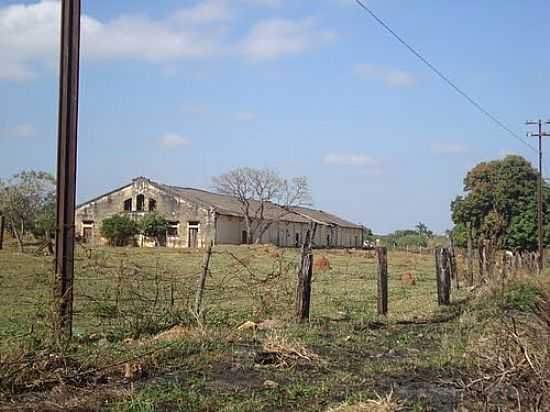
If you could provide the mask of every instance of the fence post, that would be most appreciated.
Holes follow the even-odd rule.
[[[454,246],[454,241],[451,234],[450,241],[450,245],[448,251],[449,267],[452,285],[456,290],[460,289],[460,286],[458,276],[458,272],[456,262],[456,258]]]
[[[213,246],[213,242],[211,241],[203,257],[202,268],[197,284],[196,298],[195,299],[194,313],[199,319],[204,289],[206,280],[208,273],[210,260]]]
[[[377,304],[378,314],[386,316],[388,312],[388,281],[387,258],[387,247],[376,247],[377,263],[378,280],[377,285],[378,297]]]
[[[4,231],[5,227],[5,219],[4,215],[0,215],[0,250],[4,249],[3,248]]]
[[[470,286],[474,286],[474,259],[473,242],[471,228],[471,224],[472,223],[468,222],[467,227],[467,233],[468,231],[467,238],[467,275],[469,282]]]
[[[302,246],[300,263],[297,277],[297,281],[295,301],[295,314],[297,322],[304,322],[309,320],[311,292],[311,283],[313,271],[313,262],[312,243],[315,236],[317,225],[317,223],[311,223],[307,230],[303,245]]]
[[[437,281],[438,303],[440,305],[450,305],[450,282],[449,253],[447,249],[438,246],[435,250],[435,255],[436,271]]]

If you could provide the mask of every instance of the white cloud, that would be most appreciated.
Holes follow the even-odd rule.
[[[360,64],[355,67],[355,72],[360,76],[366,79],[372,79],[370,78],[380,79],[384,82],[386,86],[393,87],[405,87],[414,85],[416,81],[410,73],[403,71],[384,67],[374,66],[367,64]]]
[[[233,19],[233,12],[230,8],[227,0],[206,0],[196,3],[195,5],[188,8],[177,11],[174,15],[174,19],[183,23],[200,24],[206,24],[227,21]]]
[[[30,125],[26,124],[22,124],[11,128],[0,129],[0,137],[11,138],[27,138],[35,136],[35,129]]]
[[[244,122],[248,121],[252,121],[256,119],[257,116],[256,113],[252,112],[240,112],[236,114],[237,119]]]
[[[379,170],[380,166],[379,162],[371,157],[366,155],[342,154],[332,153],[328,153],[323,159],[325,164],[335,166],[355,167],[358,168],[374,170]]]
[[[468,150],[466,146],[462,144],[456,143],[438,143],[436,142],[431,145],[432,152],[440,154],[455,154],[464,153]]]
[[[311,17],[300,20],[274,19],[259,22],[243,32],[242,28],[229,24],[235,17],[236,2],[230,0],[199,0],[189,7],[180,8],[164,19],[155,19],[141,15],[121,15],[111,20],[101,21],[89,15],[82,15],[82,61],[88,59],[97,62],[117,60],[132,60],[163,64],[168,64],[183,60],[210,58],[214,56],[239,55],[255,60],[276,58],[284,55],[301,53],[324,42],[334,35],[319,28]],[[53,68],[58,64],[60,4],[57,0],[42,0],[37,3],[8,5],[0,9],[0,80],[24,80],[35,76],[38,68],[45,65]],[[275,7],[279,4],[280,0],[241,0],[245,3]]]
[[[309,49],[319,45],[334,38],[335,34],[318,28],[313,18],[307,18],[300,20],[294,20],[275,18],[262,21],[253,26],[249,33],[243,40],[241,44],[242,53],[250,59],[255,60],[268,60],[278,58],[284,55],[301,53]]]
[[[190,140],[183,136],[179,134],[173,133],[169,133],[164,135],[160,138],[160,143],[162,147],[171,148],[188,145],[190,144]]]

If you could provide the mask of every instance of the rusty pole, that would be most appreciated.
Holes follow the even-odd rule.
[[[56,272],[54,293],[56,304],[55,332],[57,337],[72,337],[73,289],[75,230],[74,226],[75,218],[77,149],[78,105],[79,67],[80,41],[80,0],[61,0],[61,27],[60,73],[59,94],[58,135],[56,240],[55,268]]]
[[[538,183],[537,206],[538,234],[538,272],[542,274],[544,258],[544,245],[543,241],[544,235],[544,231],[543,226],[544,226],[543,197],[543,185],[542,162],[542,141],[543,137],[548,137],[550,134],[542,131],[543,121],[539,119],[538,121],[527,121],[526,125],[538,125],[538,134],[529,133],[528,136],[533,137],[538,137],[539,170]],[[548,120],[545,124],[550,124]]]

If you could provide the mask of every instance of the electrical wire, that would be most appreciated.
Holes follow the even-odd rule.
[[[460,95],[464,98],[479,111],[511,136],[525,145],[535,152],[538,151],[529,143],[507,126],[494,115],[486,109],[478,102],[464,91],[451,80],[440,70],[418,51],[400,36],[387,24],[373,12],[370,8],[366,6],[362,0],[355,0],[357,4],[373,18],[388,32],[413,54],[419,59],[439,77]]]

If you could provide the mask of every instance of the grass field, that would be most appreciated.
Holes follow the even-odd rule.
[[[438,308],[433,255],[389,253],[389,314],[387,318],[376,315],[376,269],[374,255],[368,251],[316,250],[316,258],[326,257],[331,267],[314,272],[310,324],[293,323],[293,306],[297,251],[265,247],[215,247],[204,297],[204,318],[196,319],[191,313],[197,276],[201,269],[202,251],[155,249],[121,249],[79,250],[75,284],[75,341],[58,356],[48,341],[48,305],[51,258],[17,254],[10,248],[0,252],[0,335],[4,369],[0,410],[19,410],[194,411],[452,411],[466,404],[460,382],[476,364],[468,351],[471,335],[479,336],[497,305],[465,302],[471,295],[466,289],[453,292],[453,306]],[[415,285],[403,284],[401,278],[406,271],[414,275]],[[238,327],[249,320],[256,324],[242,330]],[[477,312],[464,317],[474,306]]]

